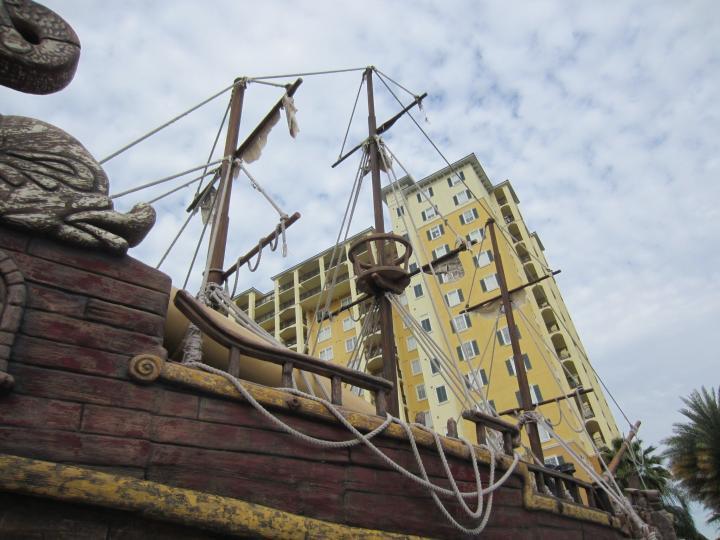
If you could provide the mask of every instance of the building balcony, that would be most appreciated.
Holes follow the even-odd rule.
[[[320,270],[321,269],[317,268],[315,269],[310,271],[302,274],[299,276],[299,282],[301,283],[305,281],[307,281],[315,277],[320,275]]]
[[[301,301],[306,300],[312,297],[321,292],[321,288],[318,284],[318,286],[312,288],[308,290],[301,293],[300,295],[300,299]]]
[[[281,293],[291,289],[294,287],[294,281],[289,281],[289,282],[279,285],[278,291]]]
[[[379,348],[375,348],[367,350],[366,357],[368,358],[367,365],[367,372],[374,374],[378,374],[382,372],[383,367],[383,363],[382,350]]]
[[[294,307],[295,305],[294,299],[291,299],[280,304],[278,308],[278,312],[281,314],[290,308]]]
[[[595,418],[595,414],[594,411],[591,406],[588,402],[583,401],[582,404],[582,411],[583,417],[585,420],[589,420]]]
[[[275,315],[274,311],[272,311],[268,313],[257,318],[256,321],[259,325],[269,320],[273,320]]]

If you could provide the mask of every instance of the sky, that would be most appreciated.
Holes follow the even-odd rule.
[[[33,116],[69,131],[99,159],[232,83],[234,78],[375,66],[416,94],[428,92],[424,113],[416,116],[450,162],[474,152],[493,183],[512,180],[528,227],[540,235],[564,297],[593,364],[631,420],[642,420],[641,440],[658,445],[680,420],[681,397],[704,385],[720,385],[720,254],[720,188],[717,179],[720,169],[720,8],[715,1],[538,2],[416,1],[323,2],[319,1],[105,2],[45,1],[74,26],[83,46],[76,78],[65,90],[51,96],[30,96],[0,87],[0,113]],[[262,158],[247,167],[287,214],[298,211],[304,216],[288,232],[289,256],[265,252],[259,271],[240,274],[238,288],[271,289],[271,276],[334,243],[358,162],[352,158],[334,170],[329,167],[337,158],[360,80],[360,71],[307,77],[296,95],[300,133],[294,141],[281,124],[272,132]],[[114,193],[205,163],[227,103],[227,94],[104,165]],[[234,184],[228,264],[274,228],[278,216],[242,175]],[[156,203],[158,224],[132,255],[155,266],[187,216],[183,210],[195,192],[192,187]],[[415,178],[422,178],[445,165],[406,117],[397,123],[385,141]],[[280,96],[280,88],[252,83],[246,92],[241,131],[242,139]],[[181,286],[202,226],[193,221],[161,268]],[[179,181],[116,200],[116,208],[123,211],[179,185]],[[393,97],[376,81],[378,121],[393,115],[399,108]],[[365,189],[350,232],[372,225],[370,193]],[[351,145],[364,139],[367,110],[362,98],[347,139]],[[197,264],[189,285],[197,287],[201,269]],[[628,430],[620,414],[615,414],[622,431]]]

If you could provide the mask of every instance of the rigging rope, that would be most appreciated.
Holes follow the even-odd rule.
[[[359,87],[356,96],[350,117],[348,123],[347,127],[340,150],[338,156],[338,161],[342,156],[344,150],[347,139],[352,123],[358,102],[361,91],[365,81],[365,74],[363,73]]]
[[[255,76],[247,79],[248,82],[258,82],[262,80],[284,78],[292,78],[314,76],[322,75],[343,73],[357,71],[364,71],[367,67],[359,67],[357,68],[351,68],[330,70],[296,73],[289,74],[271,75]]]
[[[236,86],[244,83],[244,79],[238,79],[231,85],[223,89],[163,124],[145,134],[99,161],[101,165],[117,156],[141,142],[177,121],[191,113],[230,90]]]
[[[160,184],[202,169],[207,169],[208,166],[218,164],[224,161],[227,158],[222,158],[181,172],[152,181],[116,194],[110,195],[110,199],[116,199],[135,192]],[[206,170],[199,178],[206,176],[214,172]],[[191,183],[197,180],[196,178]]]

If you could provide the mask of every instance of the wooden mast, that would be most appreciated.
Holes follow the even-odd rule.
[[[501,294],[502,301],[513,353],[513,359],[520,392],[520,406],[523,411],[530,411],[534,409],[532,402],[527,376],[520,346],[509,293],[501,255],[498,247],[495,229],[495,220],[490,218],[487,223],[490,235],[497,272],[497,279]],[[534,421],[526,424],[532,453],[544,464],[544,458],[537,425]]]
[[[373,67],[368,67],[365,72],[365,77],[367,86],[368,114],[369,151],[372,186],[375,233],[385,233],[382,201],[379,154],[379,150],[376,139],[377,132],[373,88]],[[391,306],[390,302],[384,295],[377,296],[380,312],[381,341],[383,364],[382,377],[393,383],[394,391],[388,396],[387,411],[394,416],[399,416],[399,406],[397,394],[397,368]],[[384,249],[379,245],[378,254],[379,264],[383,265],[385,256]]]
[[[204,282],[222,284],[224,270],[223,269],[229,224],[229,209],[231,194],[234,164],[232,160],[237,147],[246,82],[240,79],[236,79],[231,98],[229,120],[223,157],[229,158],[222,163],[220,177],[220,186],[218,190],[215,210],[216,214],[213,219],[208,254],[208,258]]]

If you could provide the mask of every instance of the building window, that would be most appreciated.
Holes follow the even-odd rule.
[[[448,397],[446,389],[444,385],[441,385],[436,387],[436,392],[437,398],[439,403],[444,403],[448,401]]]
[[[321,342],[326,340],[330,338],[331,336],[331,327],[332,326],[328,325],[321,328],[318,333],[318,342]]]
[[[469,190],[465,190],[453,196],[453,200],[456,207],[457,206],[463,204],[467,202],[471,199],[471,194]]]
[[[406,294],[403,292],[399,297],[400,303],[405,306],[408,305],[408,300]]]
[[[427,221],[432,219],[436,217],[437,213],[434,207],[431,206],[425,210],[422,211],[421,214],[423,221]]]
[[[465,313],[457,316],[452,319],[452,328],[454,332],[458,333],[466,330],[472,326],[469,314]]]
[[[545,465],[556,467],[557,467],[564,464],[565,462],[563,456],[557,456],[554,455],[550,456],[546,456],[544,460]]]
[[[431,358],[430,361],[430,365],[432,374],[434,375],[440,372],[441,369],[439,361],[437,358]]]
[[[542,422],[538,422],[536,425],[539,433],[539,437],[541,442],[546,442],[550,440],[551,436],[549,432]]]
[[[483,240],[485,232],[483,228],[479,228],[472,231],[466,235],[467,240],[472,244],[478,243]]]
[[[433,250],[433,259],[436,259],[441,257],[445,255],[449,252],[449,247],[446,243],[445,245],[439,247]]]
[[[319,357],[320,359],[325,361],[329,361],[333,359],[333,350],[332,346],[327,348],[323,349],[319,352]]]
[[[351,337],[353,338],[346,339],[345,342],[345,350],[346,352],[350,352],[354,350],[357,342],[357,338],[355,337]]]
[[[431,332],[432,330],[431,324],[429,318],[424,318],[420,320],[420,321],[422,328],[427,332]]]
[[[407,349],[409,351],[413,351],[417,349],[417,342],[414,336],[409,336],[406,341]]]
[[[459,360],[467,360],[476,356],[479,354],[479,349],[476,340],[472,340],[470,341],[461,343],[461,345],[457,346],[456,349],[458,356]]]
[[[329,318],[329,311],[324,309],[320,309],[317,313],[316,318],[317,322],[321,322],[325,319]]]
[[[352,297],[348,296],[341,299],[341,307],[346,307],[352,303]]]
[[[403,206],[398,206],[396,209],[396,213],[398,217],[399,217],[405,214],[405,210]]]
[[[451,187],[456,185],[465,179],[465,177],[463,171],[456,171],[456,173],[451,176],[447,178],[448,185]]]
[[[417,375],[421,373],[422,370],[420,361],[417,359],[411,361],[411,370],[413,375]]]
[[[422,286],[421,284],[417,284],[415,285],[414,285],[413,289],[415,297],[418,298],[423,296],[423,291]]]
[[[471,371],[465,375],[465,382],[468,389],[472,389],[479,392],[483,386],[488,384],[487,376],[483,368],[475,371]]]
[[[516,376],[515,364],[514,363],[514,359],[515,358],[511,357],[505,361],[508,373],[512,376]],[[523,354],[522,356],[524,363],[526,371],[529,371],[532,367],[529,358],[527,354]]]
[[[343,319],[343,329],[344,331],[348,331],[352,329],[354,325],[354,323],[351,317],[346,317],[348,318]]]
[[[419,384],[415,386],[416,395],[418,400],[421,401],[426,400],[427,398],[426,392],[424,384]]]
[[[446,303],[449,307],[453,307],[458,305],[465,300],[461,289],[456,289],[451,291],[444,295]]]
[[[433,194],[433,189],[434,188],[430,187],[421,191],[423,192],[421,193],[417,193],[416,195],[418,203],[422,203],[423,199],[428,199],[432,197],[434,193]]]
[[[432,429],[433,425],[432,416],[430,411],[425,411],[423,412],[424,416],[424,420],[423,424],[427,427]]]
[[[531,390],[531,397],[533,404],[537,404],[543,400],[542,393],[541,393],[539,385],[532,385]]]
[[[459,218],[461,225],[465,225],[474,221],[480,216],[476,208],[471,209],[466,211],[461,214]]]
[[[504,327],[496,332],[498,340],[501,345],[507,345],[511,344],[510,333],[508,327]],[[520,332],[517,326],[515,326],[515,333],[518,340],[521,336]]]
[[[480,253],[473,257],[473,260],[476,267],[480,268],[489,265],[493,260],[493,256],[491,251],[487,250]]]
[[[411,262],[409,266],[409,272],[411,273],[415,272],[418,268],[418,266],[415,262]]]
[[[428,240],[433,240],[438,238],[444,234],[444,228],[442,224],[438,224],[438,225],[431,227],[426,233]]]
[[[494,290],[498,288],[497,274],[492,274],[485,277],[480,280],[480,284],[483,292],[486,292]]]

